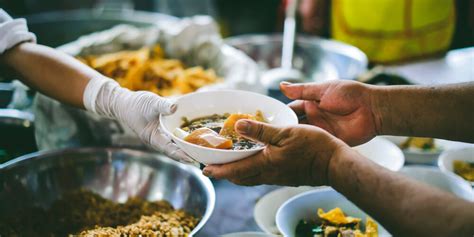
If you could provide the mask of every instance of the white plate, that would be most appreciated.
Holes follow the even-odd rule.
[[[400,173],[417,180],[451,193],[461,198],[465,199],[469,201],[474,201],[474,194],[470,183],[466,181],[458,176],[451,173],[445,173],[440,170],[436,167],[423,166],[417,165],[413,165],[409,166],[406,166],[401,169]]]
[[[276,218],[276,222],[279,230],[286,237],[294,237],[296,227],[299,221],[304,219],[308,220],[313,219],[317,212],[317,208],[321,208],[325,211],[328,211],[339,206],[347,215],[355,217],[361,218],[364,224],[368,215],[347,199],[341,194],[331,188],[327,187],[326,188],[305,192],[294,197],[285,202],[278,210]],[[379,236],[391,236],[384,227],[378,224],[378,230]]]
[[[460,178],[460,176],[455,173],[454,172],[453,165],[453,161],[456,160],[466,161],[472,163],[474,163],[474,147],[470,147],[466,148],[458,149],[446,151],[441,154],[439,159],[438,161],[438,165],[441,170],[441,171],[459,176]],[[471,185],[474,186],[474,182],[470,182]]]
[[[419,164],[423,164],[436,165],[441,152],[448,150],[457,149],[461,148],[466,147],[474,146],[473,144],[466,143],[446,140],[440,139],[434,139],[435,146],[437,146],[440,150],[432,151],[428,151],[409,149],[411,150],[403,149],[402,150],[405,156],[406,163]],[[387,139],[392,142],[398,146],[399,146],[409,137],[399,136],[380,136]]]
[[[393,171],[398,171],[403,167],[405,159],[403,153],[400,148],[392,143],[386,139],[380,137],[376,137],[368,142],[359,146],[353,148],[366,157],[378,164]]]
[[[275,219],[277,211],[281,205],[289,199],[299,194],[307,191],[317,189],[321,187],[314,187],[302,186],[300,187],[286,187],[278,189],[268,193],[258,200],[255,206],[254,211],[254,219],[257,224],[261,230],[267,233],[272,234],[280,234],[276,225]]]

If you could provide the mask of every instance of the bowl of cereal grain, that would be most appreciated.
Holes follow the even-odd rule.
[[[215,202],[215,193],[211,181],[201,174],[200,170],[194,167],[176,162],[159,154],[146,151],[118,148],[76,148],[54,151],[33,153],[10,161],[0,166],[0,232],[0,236],[175,236],[193,236],[205,225],[213,210]]]

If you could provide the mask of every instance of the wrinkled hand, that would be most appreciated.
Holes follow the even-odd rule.
[[[314,126],[304,125],[298,125],[290,127],[279,128],[271,125],[250,120],[240,120],[236,125],[236,129],[242,136],[268,144],[263,150],[257,154],[241,160],[226,164],[218,165],[209,165],[203,171],[204,175],[220,179],[228,179],[236,184],[243,185],[274,184],[290,186],[309,185],[323,185],[328,183],[328,167],[331,159],[341,148],[348,147],[344,143],[323,130]]]
[[[122,87],[116,82],[108,78],[102,77],[98,77],[90,80],[84,92],[84,105],[87,110],[94,112],[100,115],[119,120],[129,126],[140,138],[145,144],[154,149],[162,152],[168,156],[178,161],[185,163],[192,163],[197,163],[175,145],[168,136],[161,131],[159,120],[159,114],[171,114],[175,112],[177,107],[173,102],[150,92],[144,91],[140,91],[134,92]]]
[[[304,84],[297,84],[281,83],[281,90],[288,98],[296,100],[288,105],[300,116],[304,115],[307,117],[300,122],[317,126],[322,128],[344,141],[351,146],[361,144],[366,142],[373,138],[377,133],[377,120],[372,106],[370,86],[357,82],[340,80],[321,84],[312,83]]]

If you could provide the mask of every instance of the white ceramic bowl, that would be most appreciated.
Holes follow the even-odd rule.
[[[435,167],[424,166],[414,165],[403,167],[400,171],[402,174],[443,190],[451,193],[461,198],[465,199],[469,201],[474,201],[474,194],[472,188],[468,182],[458,176],[451,173],[445,173]]]
[[[368,215],[358,208],[358,207],[348,200],[341,194],[335,191],[334,189],[328,187],[326,188],[305,192],[294,197],[285,202],[279,209],[276,216],[276,220],[277,226],[283,236],[287,237],[291,237],[295,236],[296,227],[299,221],[305,219],[307,220],[314,219],[318,208],[322,208],[324,211],[328,211],[339,206],[347,215],[360,218],[364,224]],[[379,236],[390,236],[390,234],[378,223],[378,230]]]
[[[439,149],[434,151],[426,151],[415,149],[402,149],[407,163],[418,164],[423,164],[436,165],[440,154],[444,151],[466,147],[473,146],[472,144],[446,140],[440,139],[435,139],[434,142]],[[381,136],[387,139],[392,142],[398,146],[400,146],[409,137],[399,136]]]
[[[272,234],[280,234],[280,233],[276,225],[276,214],[281,205],[291,198],[299,194],[312,190],[318,189],[324,187],[316,187],[302,186],[300,187],[285,187],[274,190],[268,193],[258,200],[255,206],[254,211],[254,219],[257,224],[261,230],[267,233]]]
[[[398,171],[403,167],[405,160],[404,155],[400,148],[391,142],[381,137],[376,137],[368,142],[364,144],[354,147],[353,148],[366,157],[378,164],[384,167],[393,171]]]
[[[236,90],[221,90],[217,91],[206,91],[193,93],[179,97],[177,100],[178,109],[173,115],[160,116],[160,121],[163,131],[170,136],[175,143],[185,152],[194,159],[199,162],[205,164],[219,164],[231,162],[250,156],[263,149],[263,148],[244,150],[227,150],[208,148],[189,143],[177,137],[174,133],[175,129],[181,126],[183,117],[190,119],[216,114],[231,113],[244,113],[255,114],[257,110],[261,110],[263,114],[270,124],[280,126],[297,125],[298,121],[296,114],[286,105],[277,100],[267,96],[251,92]]]
[[[470,148],[466,148],[453,150],[446,151],[441,154],[439,159],[438,161],[438,165],[441,171],[452,174],[456,175],[458,175],[454,173],[453,165],[453,161],[456,160],[466,161],[469,162],[474,163],[474,147],[468,147]],[[474,182],[470,182],[471,185],[474,186]]]
[[[275,220],[276,214],[281,205],[289,199],[301,193],[324,187],[285,187],[272,191],[261,198],[257,203],[254,210],[254,218],[259,228],[267,233],[279,234],[279,233]],[[369,159],[382,166],[393,171],[398,171],[404,166],[404,156],[401,150],[395,145],[386,139],[379,137],[377,137],[362,145],[353,148]]]

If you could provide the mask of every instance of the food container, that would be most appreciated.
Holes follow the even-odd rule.
[[[194,167],[176,162],[159,154],[136,150],[117,148],[81,148],[35,153],[17,158],[0,166],[0,216],[7,217],[14,215],[31,206],[49,208],[52,202],[58,199],[66,192],[83,188],[115,202],[124,202],[131,197],[139,197],[150,201],[167,200],[177,209],[182,209],[202,219],[191,234],[196,234],[205,224],[213,211],[215,203],[215,191],[209,179],[201,174],[200,170]]]
[[[366,71],[368,63],[366,55],[357,48],[338,41],[324,39],[312,36],[306,36],[298,35],[295,40],[295,44],[293,62],[293,67],[302,72],[306,78],[306,82],[321,82],[338,79],[346,79],[353,80],[360,74]],[[263,72],[269,69],[281,67],[282,34],[251,34],[246,35],[231,37],[225,40],[229,45],[243,51],[254,60],[255,60]],[[281,100],[285,100],[285,97],[280,93],[276,93],[268,86],[269,94]]]
[[[127,24],[139,27],[146,27],[168,22],[177,22],[178,18],[171,16],[157,13],[138,11],[131,9],[113,8],[105,6],[106,7],[98,7],[94,9],[86,9],[46,12],[25,16],[30,31],[36,34],[39,43],[52,47],[56,47],[76,40],[81,36],[95,32],[105,30],[120,24]]]

